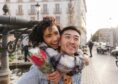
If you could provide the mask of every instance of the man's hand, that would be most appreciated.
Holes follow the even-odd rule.
[[[48,74],[48,80],[53,82],[54,84],[58,84],[58,83],[62,76],[62,73],[58,71],[55,71],[55,72]]]
[[[89,65],[89,59],[88,55],[84,54],[84,62],[86,66]]]

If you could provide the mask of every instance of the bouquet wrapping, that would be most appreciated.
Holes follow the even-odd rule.
[[[54,71],[54,69],[52,65],[49,60],[49,59],[46,54],[44,50],[40,49],[37,47],[36,48],[32,48],[29,50],[29,54],[28,59],[34,64],[44,73],[50,73]]]

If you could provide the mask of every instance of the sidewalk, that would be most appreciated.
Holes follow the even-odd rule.
[[[90,58],[90,62],[89,66],[86,66],[82,72],[82,75],[81,84],[101,84],[97,77],[97,75],[94,68],[92,60]]]
[[[101,84],[100,81],[99,81],[96,73],[95,70],[93,63],[93,57],[91,58],[90,59],[90,63],[87,67],[86,65],[82,72],[82,75],[81,84]],[[94,47],[93,52],[95,52],[95,48]],[[88,53],[89,55],[89,51],[88,49]],[[94,56],[94,54],[92,55]]]

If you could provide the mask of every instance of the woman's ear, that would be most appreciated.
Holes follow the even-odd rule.
[[[61,42],[59,40],[59,46],[61,46]]]

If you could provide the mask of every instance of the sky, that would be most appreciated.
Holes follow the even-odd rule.
[[[118,0],[86,0],[87,9],[86,20],[87,25],[86,23],[87,31],[87,38],[89,39],[92,33],[93,35],[98,29],[103,28],[110,28],[118,26]]]

